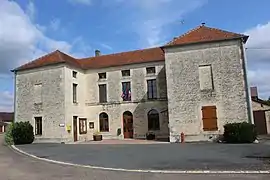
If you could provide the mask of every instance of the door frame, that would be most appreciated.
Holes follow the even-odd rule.
[[[258,111],[253,111],[253,114],[254,124],[256,127],[256,128],[258,135],[264,135],[268,133],[266,119],[265,110],[256,110]]]
[[[125,111],[122,115],[123,129],[123,133],[124,139],[133,139],[134,137],[134,127],[133,114],[129,111]],[[129,128],[128,123],[126,123],[125,118],[125,113],[129,113],[132,115],[130,116],[132,121],[131,120],[130,126],[131,124],[131,129],[130,127],[131,132],[125,132],[125,129],[128,128]]]
[[[78,141],[78,116],[73,116],[73,138],[74,142]]]

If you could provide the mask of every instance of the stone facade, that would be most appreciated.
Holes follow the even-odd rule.
[[[270,106],[269,106],[265,104],[260,103],[255,101],[252,101],[252,109],[253,111],[268,110],[266,111],[265,112],[265,116],[267,129],[267,133],[270,134]]]
[[[36,137],[36,141],[55,141],[74,142],[74,133],[73,116],[78,117],[77,126],[77,136],[79,141],[93,140],[93,132],[100,130],[99,115],[104,112],[109,116],[109,132],[102,132],[103,139],[123,139],[123,113],[127,111],[132,112],[133,118],[134,138],[144,138],[148,131],[148,112],[154,108],[159,114],[159,130],[154,131],[157,138],[170,138],[171,143],[180,141],[180,133],[184,132],[187,141],[206,140],[223,132],[223,125],[228,122],[249,121],[248,105],[249,101],[245,79],[245,68],[241,40],[229,40],[225,41],[169,47],[165,48],[165,61],[159,61],[104,68],[84,70],[65,64],[61,64],[16,72],[15,121],[30,121],[36,128],[35,117],[42,117],[42,134]],[[204,131],[202,127],[202,116],[201,107],[214,104],[217,108],[217,119],[218,129],[214,131]],[[157,100],[147,100],[147,79],[157,79]],[[121,99],[122,89],[121,83],[127,81],[131,83],[131,101],[125,102]],[[107,103],[99,103],[99,84],[107,84]],[[87,119],[87,132],[82,134],[78,131],[80,127],[79,118]],[[73,84],[77,84],[77,101],[73,103]],[[150,75],[146,73],[146,67],[155,67],[155,74]],[[122,77],[121,70],[130,70],[130,77]],[[98,73],[106,72],[106,79],[100,81]],[[94,128],[90,128],[89,123],[94,123]],[[73,77],[73,72],[76,72],[76,78]]]
[[[248,114],[247,107],[248,101],[244,79],[243,64],[243,59],[241,59],[241,42],[236,40],[231,41],[225,41],[221,42],[182,46],[165,49],[166,72],[168,97],[169,120],[170,128],[170,142],[179,141],[181,132],[185,133],[187,141],[200,140],[208,140],[216,134],[223,133],[223,124],[230,122],[248,121]],[[202,124],[202,106],[210,106],[216,106],[217,110],[218,127],[217,131],[204,131]],[[204,69],[209,66],[210,73]],[[210,81],[206,78],[210,76]]]

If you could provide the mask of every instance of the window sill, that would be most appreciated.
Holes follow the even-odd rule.
[[[77,102],[72,102],[74,103],[72,104],[77,106],[79,103]]]
[[[78,134],[83,135],[87,134],[87,132],[81,132]]]

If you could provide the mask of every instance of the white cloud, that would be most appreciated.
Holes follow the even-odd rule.
[[[270,80],[270,70],[269,72],[270,66],[270,22],[269,22],[265,24],[260,24],[256,26],[245,31],[244,33],[250,36],[250,37],[246,45],[247,48],[246,53],[248,65],[248,74],[250,85],[254,86],[258,86],[259,94],[260,97],[264,98],[268,98],[270,95],[270,85],[268,81],[269,78]]]
[[[200,7],[208,1],[206,0],[147,0],[132,0],[126,1],[120,0],[116,0],[116,2],[122,3],[122,7],[131,9],[136,13],[129,15],[134,18],[129,22],[133,22],[131,26],[139,36],[143,47],[148,47],[157,46],[162,44],[168,40],[167,33],[165,33],[164,28],[171,24],[178,22],[183,22],[183,16],[191,12]]]
[[[36,13],[36,9],[34,3],[32,1],[28,1],[30,2],[28,3],[26,8],[26,12],[31,19],[34,19]]]
[[[49,25],[51,29],[55,31],[59,30],[61,23],[60,19],[56,18],[54,19],[50,22],[50,25]]]
[[[114,50],[113,49],[110,45],[103,43],[102,43],[99,45],[106,49],[110,50]]]
[[[92,1],[90,0],[68,0],[70,3],[75,4],[89,5],[93,4],[92,3]]]
[[[85,44],[82,39],[78,41],[77,39],[70,43],[66,41],[59,41],[51,38],[46,35],[45,32],[47,28],[44,26],[33,23],[33,17],[29,17],[35,14],[36,10],[32,0],[25,11],[14,1],[4,0],[0,0],[0,65],[0,81],[7,77],[5,76],[10,76],[10,70],[49,52],[58,49],[71,54],[78,54],[82,55],[85,49],[89,50],[90,47]],[[6,91],[2,93],[0,88],[0,110],[7,109],[12,109],[13,103],[10,103],[10,97],[12,94]],[[11,82],[10,86],[13,84]]]
[[[14,103],[13,98],[14,98],[13,93],[12,93],[8,91],[2,91],[4,92],[0,92],[0,101],[1,99],[0,108],[0,112],[12,112],[13,110],[13,101]]]

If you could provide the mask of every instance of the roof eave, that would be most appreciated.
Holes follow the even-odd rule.
[[[17,68],[13,70],[10,71],[13,72],[15,73],[20,71],[24,71],[31,70],[44,67],[51,66],[53,66],[61,64],[65,64],[67,62],[56,62],[58,63],[43,65],[35,67],[23,68]]]

